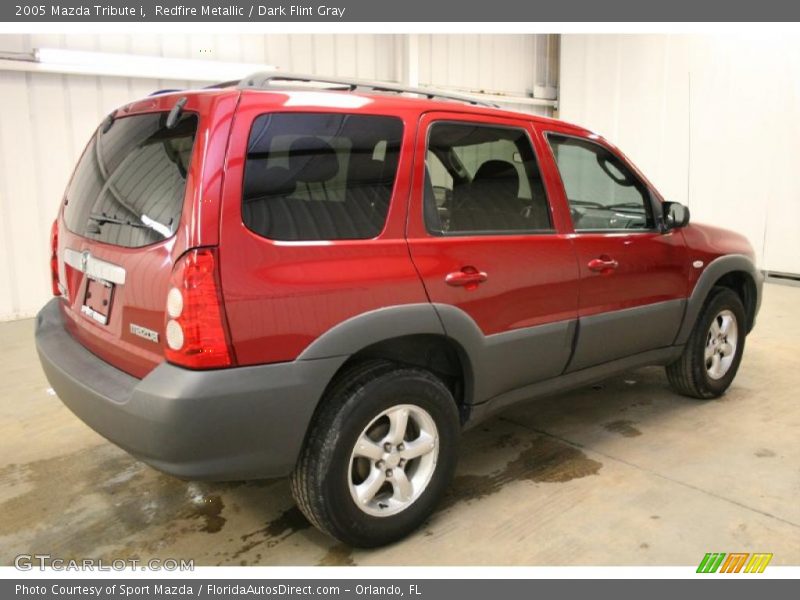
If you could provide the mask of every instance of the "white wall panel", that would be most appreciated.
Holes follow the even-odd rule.
[[[419,35],[419,54],[420,84],[442,86],[465,91],[495,93],[520,96],[530,95],[537,86],[558,87],[558,36],[547,35]],[[528,107],[526,112],[546,113],[544,108]]]
[[[617,144],[648,176],[668,199],[689,204],[694,220],[731,228],[746,235],[756,250],[761,268],[800,275],[800,180],[796,176],[800,144],[800,41],[796,37],[766,36],[569,35],[561,38],[560,116],[601,133]]]
[[[74,164],[95,127],[111,109],[159,89],[191,87],[190,81],[8,72],[0,70],[0,248],[0,320],[33,315],[49,296],[48,249],[49,228]],[[26,52],[39,47],[253,63],[278,66],[281,70],[392,81],[404,80],[407,35],[161,35],[144,33],[133,35],[66,35],[60,34],[0,35],[0,52]],[[420,84],[523,95],[540,85],[558,85],[557,36],[421,35],[418,39]],[[527,106],[509,108],[544,114],[549,109]]]

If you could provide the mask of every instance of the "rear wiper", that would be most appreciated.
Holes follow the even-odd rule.
[[[141,214],[141,222],[148,228],[154,231],[159,234],[166,239],[172,235],[171,228],[149,217],[145,214]]]
[[[98,226],[109,223],[113,224],[129,226],[139,228],[150,228],[145,225],[121,219],[114,217],[110,217],[103,214],[93,213],[89,215],[89,220],[95,222]]]
[[[169,227],[158,222],[146,215],[142,215],[140,223],[132,221],[120,219],[116,217],[110,217],[104,214],[92,213],[88,218],[95,223],[98,230],[91,233],[99,233],[99,226],[108,223],[133,227],[143,229],[149,229],[159,234],[165,239],[169,237],[172,233]]]

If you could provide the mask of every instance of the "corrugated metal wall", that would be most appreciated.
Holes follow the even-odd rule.
[[[559,35],[422,35],[418,37],[419,47],[419,76],[421,84],[440,86],[467,91],[480,91],[518,96],[534,95],[543,98],[555,98],[558,85],[559,50]]]
[[[32,316],[49,296],[48,251],[49,228],[75,160],[97,124],[113,108],[160,88],[191,87],[193,82],[0,71],[0,237],[3,254],[0,258],[0,320]],[[407,80],[409,35],[185,35],[181,34],[91,35],[0,35],[0,52],[26,52],[36,48],[62,48],[100,52],[128,53],[179,58],[199,58],[274,65],[282,70],[393,81]],[[416,47],[414,70],[421,84],[521,95],[537,90],[537,96],[552,96],[558,84],[558,37],[546,35],[419,35],[410,42]],[[529,112],[544,113],[549,109],[522,105],[510,107]]]

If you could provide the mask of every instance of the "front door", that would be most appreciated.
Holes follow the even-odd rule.
[[[544,134],[563,184],[563,191],[569,204],[581,280],[579,298],[579,329],[575,352],[568,370],[573,371],[672,344],[682,318],[687,291],[688,257],[682,233],[678,230],[661,233],[656,224],[660,203],[651,188],[617,152],[595,136],[588,138],[555,127]]]
[[[479,348],[472,348],[476,386],[472,401],[481,402],[499,394],[561,373],[569,358],[577,314],[578,270],[573,246],[568,236],[557,230],[532,142],[530,123],[524,120],[468,116],[463,114],[431,113],[422,118],[416,151],[414,181],[408,228],[410,252],[432,302],[437,304],[445,329],[453,336],[459,328],[470,327],[478,330]]]

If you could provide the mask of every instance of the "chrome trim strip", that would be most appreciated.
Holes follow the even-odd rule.
[[[84,273],[92,278],[120,285],[124,285],[126,278],[126,270],[121,266],[93,257],[89,251],[78,252],[72,249],[68,248],[64,250],[64,262],[75,269]]]

